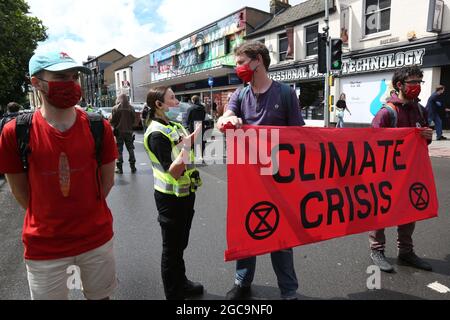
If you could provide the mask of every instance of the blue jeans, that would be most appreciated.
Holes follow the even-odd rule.
[[[432,115],[429,120],[430,120],[434,121],[435,125],[435,127],[437,138],[440,138],[442,135],[442,121],[440,117],[437,113],[436,113]]]
[[[298,281],[294,270],[293,253],[292,249],[288,249],[286,250],[277,251],[271,253],[271,257],[272,265],[277,277],[278,284],[282,298],[287,298],[295,296],[298,288]],[[245,259],[237,260],[236,267],[235,284],[242,286],[250,286],[253,280],[256,266],[256,257],[251,257]]]
[[[344,113],[343,111],[339,111],[337,115],[337,121],[336,128],[344,128]]]

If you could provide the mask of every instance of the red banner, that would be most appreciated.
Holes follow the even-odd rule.
[[[419,134],[419,129],[411,128],[381,129],[329,129],[325,128],[244,126],[242,130],[227,130],[228,191],[227,234],[228,248],[225,253],[225,260],[229,261],[338,237],[404,224],[437,216],[438,204],[433,174],[426,141]]]

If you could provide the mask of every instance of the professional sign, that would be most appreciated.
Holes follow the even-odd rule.
[[[359,58],[344,58],[342,61],[342,68],[341,75],[347,75],[365,73],[397,69],[403,67],[416,65],[419,66],[423,65],[424,57],[426,52],[425,48],[418,48],[420,49],[415,49],[365,57]],[[269,72],[269,77],[273,80],[284,82],[295,82],[301,80],[314,79],[324,77],[323,74],[318,73],[317,68],[318,70],[317,64],[311,64],[309,65]]]

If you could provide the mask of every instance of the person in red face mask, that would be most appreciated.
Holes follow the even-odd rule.
[[[20,123],[26,118],[20,116],[5,126],[0,137],[0,171],[5,173],[13,195],[26,212],[22,235],[25,250],[24,254],[31,296],[32,299],[68,299],[70,277],[81,277],[85,298],[93,300],[109,298],[113,294],[116,284],[115,264],[113,250],[113,224],[111,212],[106,202],[106,198],[114,183],[114,167],[118,154],[111,127],[106,120],[99,119],[94,126],[102,133],[95,136],[102,138],[100,154],[96,152],[96,145],[91,128],[93,116],[76,107],[81,97],[81,90],[79,80],[79,72],[90,73],[89,69],[78,64],[64,52],[50,52],[34,55],[28,64],[31,83],[40,98],[41,105],[27,122],[29,152],[24,163],[18,151],[17,136],[21,127],[16,122]],[[81,273],[74,272],[73,265],[79,266]]]
[[[218,120],[218,128],[222,131],[230,126],[239,127],[243,124],[256,125],[289,126],[303,126],[304,122],[298,107],[298,99],[294,89],[285,84],[270,79],[267,73],[270,63],[270,56],[267,48],[263,43],[248,41],[235,49],[236,72],[245,84],[250,84],[245,88],[240,88],[231,96],[225,113]],[[293,250],[291,248],[271,253],[272,265],[278,280],[281,298],[288,300],[297,299],[298,282],[294,267]],[[251,286],[256,268],[256,257],[237,260],[234,285],[227,294],[225,299],[234,300],[248,299],[252,295]],[[242,95],[242,99],[239,103],[240,90],[245,90]],[[283,92],[287,93],[287,98],[283,99]],[[291,104],[284,102],[290,100]]]
[[[419,102],[423,73],[418,66],[401,68],[395,72],[392,79],[392,84],[398,95],[391,95],[386,106],[379,110],[372,122],[372,127],[376,128],[387,127],[417,127],[421,130],[420,135],[430,143],[432,138],[432,129],[428,128],[428,116],[426,110]],[[416,255],[413,249],[412,235],[415,227],[415,223],[411,223],[404,225],[398,226],[398,256],[399,262],[419,269],[430,271],[432,270],[431,265]],[[369,237],[372,261],[383,271],[388,272],[393,272],[394,268],[386,259],[384,254],[385,244],[385,236],[384,229],[369,232]]]

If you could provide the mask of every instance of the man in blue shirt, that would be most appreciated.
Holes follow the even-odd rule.
[[[283,99],[282,93],[284,84],[271,80],[267,73],[270,63],[270,57],[268,49],[261,42],[246,42],[235,49],[236,67],[237,74],[243,82],[251,86],[247,89],[237,89],[230,99],[227,109],[223,116],[218,119],[218,127],[222,132],[228,124],[238,128],[243,124],[277,126],[304,126],[304,122],[300,112],[298,100],[294,89],[290,88],[290,99]],[[282,299],[290,300],[297,299],[296,293],[298,283],[294,268],[293,253],[292,248],[271,253],[272,264],[277,277]],[[256,266],[256,256],[244,259],[238,260],[236,264],[235,284],[225,297],[230,300],[248,299],[251,295],[251,288]],[[240,90],[246,90],[243,95],[240,100]]]

